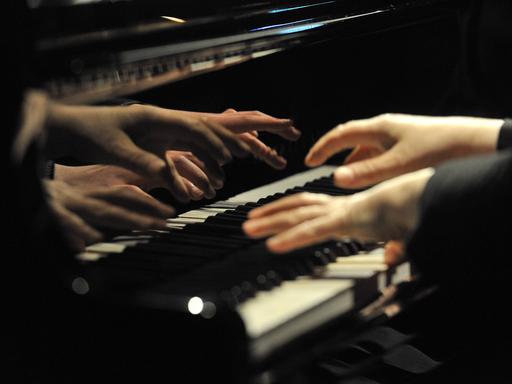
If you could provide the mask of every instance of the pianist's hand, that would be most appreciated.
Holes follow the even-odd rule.
[[[149,191],[158,187],[166,188],[167,186],[160,179],[145,177],[124,168],[110,165],[101,164],[82,166],[67,166],[55,164],[55,179],[72,185],[81,186],[101,186],[106,187],[120,185],[135,185],[145,191]],[[171,157],[178,173],[183,179],[189,195],[192,200],[199,200],[203,198],[213,198],[216,194],[215,189],[206,174],[206,170],[203,162],[190,152],[178,151],[168,151],[167,156]],[[223,185],[216,185],[217,189]]]
[[[287,140],[294,141],[300,138],[301,132],[293,126],[293,121],[289,119],[282,119],[273,117],[258,111],[237,111],[233,109],[229,109],[222,113],[185,112],[196,116],[200,116],[223,126],[232,132],[238,134],[239,138],[247,144],[255,157],[263,161],[275,169],[282,169],[286,167],[287,161],[274,150],[265,144],[258,136],[258,131],[263,131],[275,134],[280,136]]]
[[[207,119],[195,117],[185,113],[144,105],[125,107],[70,106],[52,104],[49,110],[47,122],[47,141],[46,150],[49,158],[56,158],[62,156],[72,156],[80,160],[97,163],[106,163],[124,167],[147,177],[161,180],[176,198],[182,201],[188,201],[189,197],[186,184],[178,173],[171,157],[166,154],[168,149],[191,151],[203,162],[209,178],[214,185],[221,185],[224,177],[221,166],[232,159],[232,154],[236,156],[247,156],[250,151],[249,147],[237,136],[218,124]]]
[[[58,220],[65,235],[74,249],[78,251],[88,244],[100,241],[104,230],[166,229],[166,223],[165,219],[173,215],[174,210],[158,201],[135,186],[97,187],[76,187],[60,181],[52,180],[44,182],[48,195],[49,205]]]
[[[427,182],[433,174],[433,170],[429,168],[395,178],[363,192],[348,196],[336,197],[320,194],[303,193],[290,196],[251,211],[248,220],[242,227],[248,236],[256,238],[271,236],[267,241],[267,245],[272,252],[282,253],[331,239],[350,237],[364,241],[378,241],[401,240],[413,229],[417,221],[419,199]]]
[[[341,187],[355,188],[364,187],[401,174],[436,165],[452,158],[495,151],[499,130],[503,123],[503,120],[466,117],[433,117],[395,114],[386,114],[368,119],[351,121],[338,126],[319,139],[306,157],[306,164],[311,167],[320,165],[333,155],[345,149],[354,148],[345,161],[345,165],[335,171],[335,183]]]

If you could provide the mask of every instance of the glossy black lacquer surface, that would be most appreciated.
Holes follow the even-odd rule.
[[[370,1],[331,0],[327,1],[257,2],[237,2],[233,1],[209,2],[116,1],[112,2],[93,2],[71,6],[57,5],[32,8],[38,39],[36,46],[40,65],[39,81],[54,97],[68,103],[95,102],[140,91],[280,52],[342,35],[346,36],[395,25],[396,21],[389,24],[391,19],[404,16],[403,22],[415,22],[437,15],[435,7],[445,2],[432,0],[402,1]]]

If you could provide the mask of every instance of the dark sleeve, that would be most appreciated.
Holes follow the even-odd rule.
[[[475,158],[449,163],[438,168],[426,187],[421,203],[421,213],[419,225],[408,242],[407,253],[424,280],[434,282],[438,289],[439,304],[425,322],[445,332],[448,343],[447,350],[461,348],[466,351],[468,367],[484,378],[474,382],[506,382],[510,374],[510,363],[508,358],[512,345],[512,333],[509,316],[504,315],[510,302],[512,274],[512,255],[510,251],[512,242],[512,149],[507,149],[491,156]]]
[[[53,179],[54,178],[55,168],[55,162],[51,160],[47,160],[49,161],[46,161],[44,172],[44,177],[49,179]]]
[[[446,303],[440,311],[445,325],[462,336],[471,334],[472,340],[486,346],[479,349],[489,351],[486,341],[507,338],[511,341],[510,345],[503,343],[493,349],[512,348],[512,330],[503,317],[503,306],[510,301],[512,274],[511,240],[512,236],[512,149],[508,149],[489,156],[477,157],[448,163],[438,168],[427,185],[421,201],[421,211],[419,223],[407,244],[407,254],[423,279],[436,283]]]
[[[500,150],[508,148],[512,148],[512,119],[506,119],[502,127],[501,128],[498,139],[497,149]]]
[[[508,269],[512,264],[512,259],[509,254],[512,229],[510,222],[512,215],[512,148],[493,155],[455,161],[439,167],[427,186],[421,200],[421,212],[419,224],[408,243],[408,254],[423,273],[431,278],[448,283],[462,283],[471,278],[484,278],[495,277],[499,270]]]

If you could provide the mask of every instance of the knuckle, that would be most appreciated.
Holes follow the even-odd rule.
[[[301,192],[299,196],[300,202],[305,203],[315,202],[315,196],[313,193],[309,192]]]

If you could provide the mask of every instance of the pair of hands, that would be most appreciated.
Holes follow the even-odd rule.
[[[278,119],[256,111],[239,112],[229,110],[222,114],[214,114],[169,110],[151,106],[137,105],[126,107],[87,107],[67,106],[54,104],[50,107],[47,120],[47,134],[46,151],[49,157],[70,155],[83,161],[107,163],[112,165],[96,165],[80,167],[56,167],[56,178],[67,183],[55,181],[47,183],[52,208],[59,219],[73,246],[78,250],[84,245],[100,239],[104,228],[115,229],[165,229],[164,218],[172,215],[173,211],[155,200],[136,185],[148,189],[166,186],[178,200],[185,202],[191,199],[213,198],[216,190],[222,187],[224,178],[222,165],[231,160],[233,155],[240,157],[252,154],[275,168],[284,168],[287,161],[259,140],[257,131],[269,131],[290,140],[296,140],[301,136],[289,119]]]
[[[83,161],[120,166],[138,174],[153,184],[165,185],[179,201],[186,202],[191,198],[186,183],[177,170],[170,149],[194,153],[194,160],[189,168],[194,165],[206,174],[213,188],[220,188],[225,177],[221,166],[232,160],[233,156],[244,157],[252,153],[278,169],[286,166],[286,161],[257,138],[257,131],[262,130],[278,134],[287,139],[296,140],[301,136],[289,119],[279,119],[257,112],[237,112],[231,109],[222,114],[213,114],[179,111],[144,105],[135,105],[128,107],[98,107],[68,106],[53,104],[50,110],[48,121],[49,132],[46,148],[50,158],[70,155]]]
[[[433,174],[433,170],[424,168],[434,166],[453,158],[495,151],[502,120],[461,117],[434,117],[386,114],[369,119],[349,122],[338,126],[319,139],[308,154],[305,161],[308,166],[319,166],[334,154],[344,149],[353,148],[344,165],[335,170],[334,179],[336,185],[347,188],[361,188],[386,180],[390,180],[360,193],[342,197],[332,197],[324,195],[301,194],[288,197],[250,212],[249,219],[244,225],[245,232],[252,237],[271,237],[266,241],[269,248],[278,254],[329,239],[350,236],[358,239],[375,241],[402,240],[416,225],[418,218],[418,202],[427,182]],[[400,255],[402,247],[394,242],[387,248],[388,262],[395,262]],[[397,177],[408,172],[412,173]]]
[[[283,169],[286,165],[286,160],[275,151],[262,142],[258,137],[258,131],[267,131],[278,135],[288,140],[296,140],[300,137],[300,133],[293,125],[290,119],[278,119],[257,111],[246,111],[240,112],[230,109],[221,114],[165,110],[195,119],[204,119],[223,126],[249,148],[251,154],[275,169]],[[188,199],[198,200],[204,197],[212,199],[215,195],[215,191],[223,187],[224,175],[221,168],[212,163],[212,159],[204,161],[205,156],[201,157],[190,151],[167,150],[165,154],[165,158],[176,172],[169,176],[182,179],[179,185],[183,185]],[[129,184],[138,186],[147,191],[157,187],[167,188],[179,199],[182,194],[176,194],[176,188],[170,188],[165,178],[137,173],[127,168],[102,164],[89,166],[71,167],[57,165],[55,172],[56,178],[77,185],[86,183],[101,186]]]

